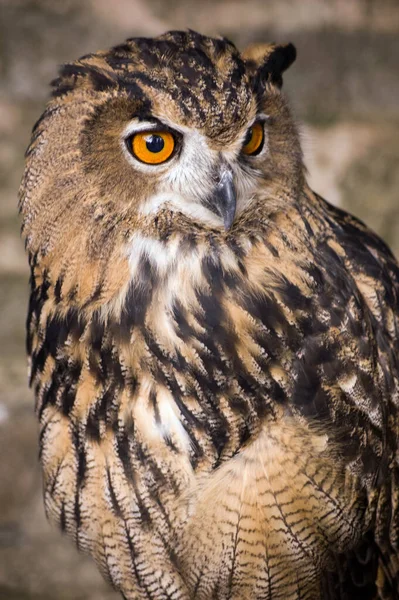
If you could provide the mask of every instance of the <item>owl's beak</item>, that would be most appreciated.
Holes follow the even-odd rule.
[[[210,201],[213,212],[217,213],[223,220],[225,231],[229,230],[234,220],[236,211],[236,192],[233,179],[233,174],[231,170],[227,165],[223,165],[220,172],[220,177]]]

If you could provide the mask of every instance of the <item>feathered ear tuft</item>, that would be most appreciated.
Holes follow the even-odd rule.
[[[296,58],[296,49],[294,45],[290,43],[285,45],[267,44],[255,44],[248,47],[242,54],[248,68],[259,81],[264,83],[269,81],[281,88],[283,82],[282,77],[282,73],[289,68]]]

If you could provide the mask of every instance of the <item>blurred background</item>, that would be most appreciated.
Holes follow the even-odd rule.
[[[182,0],[0,0],[0,599],[5,600],[108,600],[120,598],[103,581],[90,559],[78,554],[72,544],[46,523],[42,502],[40,474],[37,459],[37,425],[33,413],[33,394],[27,389],[24,333],[28,288],[27,262],[19,236],[19,221],[17,213],[17,191],[23,168],[23,155],[29,139],[31,127],[42,111],[48,91],[48,82],[54,78],[59,64],[89,52],[119,43],[126,37],[157,35],[170,28],[192,28],[208,34],[221,34],[230,38],[241,48],[253,41],[292,41],[298,48],[298,60],[285,75],[285,89],[300,123],[307,166],[313,188],[332,202],[351,211],[376,230],[399,256],[399,0]]]

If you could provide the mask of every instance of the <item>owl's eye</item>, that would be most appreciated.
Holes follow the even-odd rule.
[[[127,140],[129,149],[135,158],[144,163],[153,165],[157,165],[166,162],[172,155],[175,148],[175,140],[173,135],[167,131],[142,131],[133,135]]]
[[[263,148],[264,138],[264,128],[263,123],[256,122],[249,128],[246,136],[242,150],[244,154],[253,156],[259,154]]]

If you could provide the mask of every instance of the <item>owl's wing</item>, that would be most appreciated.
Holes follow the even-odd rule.
[[[347,273],[346,286],[350,282],[362,313],[361,320],[348,320],[348,328],[353,338],[350,346],[358,365],[358,384],[346,392],[345,402],[349,401],[350,407],[346,415],[352,427],[352,439],[347,446],[349,455],[353,450],[354,462],[350,459],[351,467],[360,477],[367,490],[371,515],[370,529],[357,548],[348,555],[337,558],[338,579],[328,578],[332,598],[367,598],[366,589],[373,596],[373,576],[378,589],[379,598],[398,598],[399,594],[399,473],[398,465],[399,410],[399,271],[398,264],[387,246],[360,221],[318,198],[324,210],[330,233],[327,238],[330,267],[335,276],[339,271],[336,266],[341,264]],[[346,284],[338,278],[339,287]],[[365,394],[369,396],[368,402],[364,403]]]

